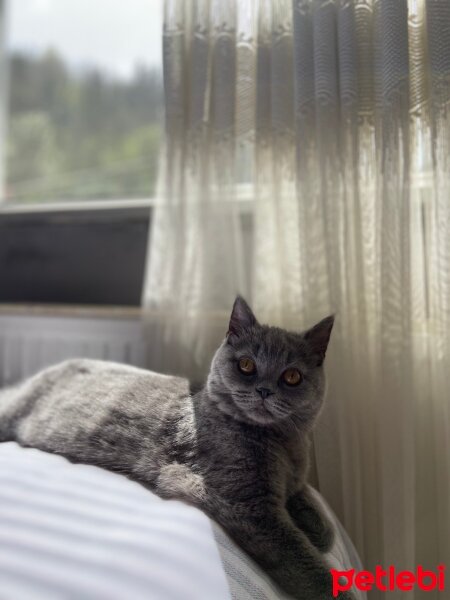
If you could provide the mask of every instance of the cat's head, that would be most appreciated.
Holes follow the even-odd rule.
[[[241,421],[262,426],[310,426],[318,414],[322,405],[325,388],[323,364],[334,320],[333,316],[327,317],[308,330],[300,333],[291,332],[278,328],[259,324],[246,301],[239,296],[235,301],[231,315],[227,336],[214,356],[207,382],[207,389],[222,411]]]

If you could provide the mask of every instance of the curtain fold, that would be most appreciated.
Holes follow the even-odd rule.
[[[147,322],[152,339],[158,340],[157,349],[151,363],[162,369],[188,373],[195,378],[204,373],[204,362],[224,334],[224,319],[237,290],[247,291],[244,275],[244,262],[235,184],[237,147],[235,142],[236,122],[236,66],[238,53],[236,31],[237,12],[233,3],[207,0],[192,2],[176,0],[165,3],[164,46],[164,70],[167,134],[155,207],[152,216],[152,230],[148,261],[150,266],[144,287],[144,304],[147,308]]]
[[[328,403],[315,434],[315,456],[319,486],[345,524],[369,568],[382,564],[404,568],[450,562],[450,385],[447,375],[450,363],[450,3],[446,0],[192,0],[166,0],[164,38],[167,138],[151,235],[144,304],[155,350],[150,366],[200,376],[207,368],[211,352],[223,336],[234,293],[246,294],[260,320],[298,330],[333,312],[337,315],[327,366],[329,377]]]

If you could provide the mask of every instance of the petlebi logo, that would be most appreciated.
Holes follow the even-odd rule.
[[[333,569],[331,571],[333,586],[333,597],[337,598],[340,592],[347,591],[354,587],[361,591],[370,591],[375,588],[381,591],[391,591],[398,590],[407,592],[413,590],[415,587],[423,591],[430,591],[435,590],[444,591],[445,587],[445,565],[439,565],[435,571],[425,570],[420,564],[415,571],[397,571],[393,565],[386,568],[376,565],[375,572],[363,571],[358,572],[353,569],[345,571],[341,571]]]

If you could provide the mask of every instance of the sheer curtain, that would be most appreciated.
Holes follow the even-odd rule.
[[[164,44],[163,52],[166,105],[166,146],[160,169],[160,179],[152,226],[144,300],[152,340],[157,340],[150,362],[158,367],[199,377],[205,372],[205,361],[223,335],[225,319],[237,290],[248,292],[244,271],[245,260],[240,229],[240,210],[236,203],[236,165],[238,151],[236,137],[239,103],[237,66],[238,54],[236,30],[237,8],[236,2],[204,0],[193,2],[177,0],[165,2]]]
[[[319,487],[346,525],[369,569],[379,563],[404,568],[450,561],[450,302],[450,2],[444,0],[199,0],[165,0],[164,57],[167,116],[167,145],[161,167],[158,201],[153,212],[144,303],[155,350],[151,366],[198,376],[207,368],[211,351],[225,332],[226,319],[235,292],[248,296],[260,320],[299,329],[334,311],[337,316],[328,362],[329,384],[328,404],[315,434],[315,456]],[[251,248],[246,222],[252,220]]]

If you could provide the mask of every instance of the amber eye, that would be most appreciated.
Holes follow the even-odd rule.
[[[256,370],[256,366],[253,360],[249,359],[251,358],[244,357],[239,360],[238,365],[239,370],[243,373],[247,375],[249,375],[253,374]]]
[[[298,370],[294,368],[290,368],[285,371],[282,376],[285,383],[291,386],[295,386],[299,384],[300,383],[302,378],[301,374]]]

